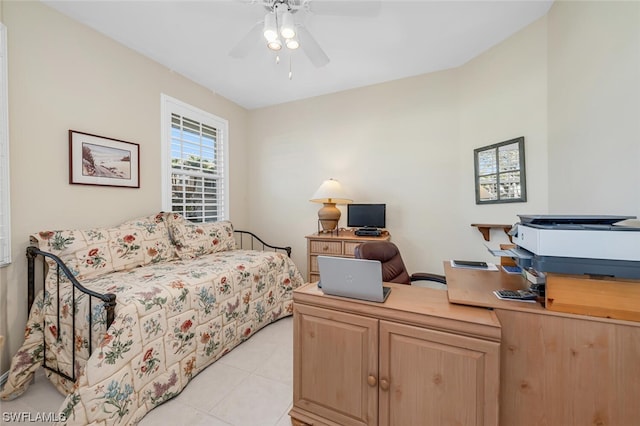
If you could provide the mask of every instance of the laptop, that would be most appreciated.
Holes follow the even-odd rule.
[[[320,282],[318,285],[325,294],[358,299],[376,302],[384,302],[390,293],[391,288],[382,286],[382,270],[380,261],[324,256],[318,256],[317,258],[320,276]]]

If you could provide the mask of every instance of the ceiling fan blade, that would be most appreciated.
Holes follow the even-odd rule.
[[[301,25],[297,25],[297,32],[300,43],[300,47],[311,61],[316,67],[322,67],[330,62],[329,58],[306,28]]]
[[[314,14],[322,15],[345,16],[353,16],[374,17],[379,15],[381,7],[381,0],[307,0],[305,3],[307,9]]]
[[[262,40],[262,35],[263,23],[262,21],[255,24],[243,38],[230,50],[229,55],[235,58],[242,58],[246,56],[250,50]]]

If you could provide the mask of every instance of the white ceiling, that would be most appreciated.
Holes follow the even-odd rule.
[[[279,65],[259,33],[254,45],[243,59],[232,58],[228,53],[266,13],[262,0],[220,0],[198,1],[170,0],[148,1],[43,0],[46,4],[248,109],[257,108],[460,66],[546,14],[554,0],[469,1],[385,0],[373,2],[326,0],[309,0],[310,10],[302,9],[294,14],[296,22],[305,26],[331,60],[328,64],[320,68],[315,67],[300,48],[292,54],[282,53]],[[360,10],[367,11],[369,16],[356,16]],[[293,76],[288,78],[290,58]],[[328,10],[343,14],[326,14]]]

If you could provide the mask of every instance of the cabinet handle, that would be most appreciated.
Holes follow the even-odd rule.
[[[389,382],[385,379],[381,379],[380,381],[380,385],[381,389],[385,391],[389,389]]]
[[[367,381],[369,385],[369,386],[373,387],[376,386],[377,382],[377,380],[375,376],[371,375],[369,375]]]
[[[325,251],[326,251],[330,248],[326,245],[324,246],[323,246],[322,250]]]

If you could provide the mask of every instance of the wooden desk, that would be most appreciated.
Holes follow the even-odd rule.
[[[439,425],[489,426],[498,424],[498,398],[500,338],[500,326],[494,313],[488,310],[448,303],[446,291],[385,282],[393,290],[384,304],[324,295],[313,282],[294,291],[294,388],[293,406],[290,413],[293,425],[374,426]]]
[[[640,322],[625,321],[548,311],[538,304],[503,301],[492,295],[493,290],[503,288],[511,289],[524,288],[527,284],[523,278],[505,273],[453,268],[445,263],[449,301],[454,303],[492,308],[502,326],[500,381],[500,424],[506,426],[549,425],[612,425],[629,426],[640,425]]]

